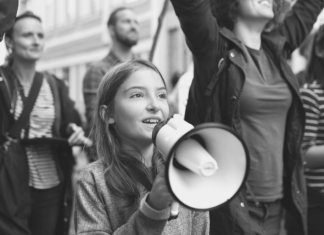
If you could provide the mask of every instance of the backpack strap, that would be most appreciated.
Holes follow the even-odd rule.
[[[24,103],[24,107],[22,112],[17,120],[11,128],[7,134],[7,138],[8,137],[12,139],[18,139],[20,134],[21,129],[24,127],[29,119],[30,114],[37,98],[43,81],[43,75],[40,73],[36,72],[35,75],[34,80],[29,93],[28,97],[26,97],[26,101]]]

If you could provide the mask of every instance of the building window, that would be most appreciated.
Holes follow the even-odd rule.
[[[93,13],[96,13],[101,11],[102,5],[102,0],[93,0],[92,3],[92,9]]]
[[[46,20],[44,23],[46,29],[50,29],[54,28],[55,24],[55,8],[54,1],[52,0],[47,0],[45,4]]]
[[[56,17],[57,25],[61,25],[65,23],[66,23],[67,17],[67,6],[66,8],[67,3],[66,0],[56,0]]]
[[[66,0],[67,10],[67,16],[68,20],[74,20],[77,16],[77,7],[76,0]]]
[[[79,7],[79,11],[80,17],[82,17],[90,15],[92,12],[92,7],[91,0],[83,0],[78,2]]]

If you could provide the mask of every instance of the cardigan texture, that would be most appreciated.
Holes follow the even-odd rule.
[[[77,182],[76,198],[75,203],[75,225],[77,234],[100,235],[116,234],[149,235],[190,235],[209,234],[209,217],[208,212],[198,212],[179,206],[179,217],[170,221],[166,220],[169,216],[170,212],[169,208],[161,211],[157,211],[150,207],[146,202],[146,198],[148,194],[147,190],[141,184],[137,184],[140,190],[140,197],[135,203],[130,206],[126,207],[126,200],[115,196],[108,187],[104,178],[104,167],[100,160],[88,165],[82,172]]]

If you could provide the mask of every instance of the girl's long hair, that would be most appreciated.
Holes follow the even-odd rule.
[[[151,69],[160,75],[165,86],[165,82],[160,72],[151,62],[142,60],[134,60],[117,65],[110,69],[108,73],[104,77],[99,86],[97,97],[97,102],[95,111],[94,124],[92,132],[92,135],[94,139],[97,157],[101,160],[105,168],[105,180],[109,188],[116,196],[125,198],[127,201],[127,205],[132,205],[139,196],[139,190],[137,185],[137,181],[132,173],[135,170],[142,172],[149,178],[149,169],[145,165],[143,159],[139,159],[134,156],[142,156],[137,150],[130,151],[123,148],[123,144],[112,126],[108,123],[109,115],[114,109],[114,99],[119,88],[133,73],[141,69]],[[163,164],[163,159],[160,153],[155,148],[152,159],[152,163],[155,176]],[[106,114],[104,118],[100,115],[100,107],[105,104],[107,108]]]

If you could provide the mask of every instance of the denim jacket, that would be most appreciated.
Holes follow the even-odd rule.
[[[194,125],[206,122],[219,122],[229,126],[240,136],[241,132],[239,106],[239,101],[245,80],[245,68],[247,61],[247,57],[243,49],[243,45],[230,30],[218,26],[217,20],[211,12],[209,0],[171,0],[190,49],[193,54],[194,66],[194,78],[190,89],[185,119]],[[263,32],[262,37],[262,45],[264,49],[269,51],[274,60],[278,62],[278,68],[291,91],[293,95],[293,100],[288,114],[284,147],[284,194],[283,203],[286,209],[290,211],[302,226],[307,235],[306,209],[307,211],[306,188],[303,173],[303,164],[301,146],[304,130],[305,115],[299,92],[298,82],[286,61],[294,50],[299,46],[312,29],[313,25],[324,5],[323,0],[299,0],[294,6],[291,13],[280,26],[270,32]],[[211,234],[234,235],[250,234],[253,230],[250,225],[246,197],[246,188],[242,187],[239,193],[227,204],[210,212],[211,224]]]

